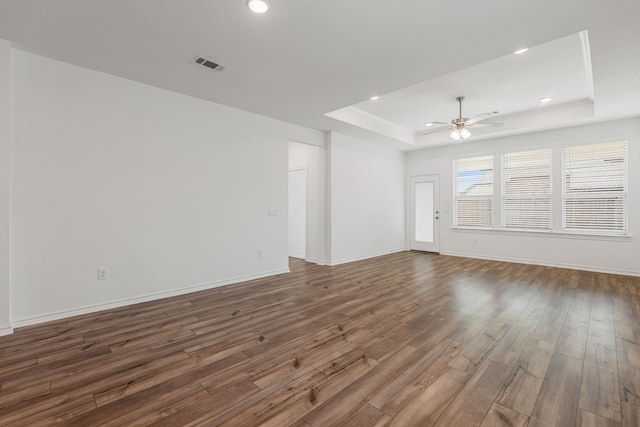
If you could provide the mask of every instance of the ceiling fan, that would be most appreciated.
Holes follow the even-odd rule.
[[[499,127],[503,125],[503,123],[479,123],[498,113],[498,111],[491,112],[482,114],[473,118],[466,118],[462,117],[462,103],[465,98],[464,96],[460,96],[455,98],[459,105],[459,117],[451,120],[449,127],[445,128],[435,129],[418,133],[422,135],[428,134],[445,130],[451,130],[450,137],[455,140],[467,139],[472,135],[468,128],[477,127]],[[427,125],[446,125],[449,123],[439,122],[431,122]]]

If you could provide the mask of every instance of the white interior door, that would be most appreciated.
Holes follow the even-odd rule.
[[[289,246],[289,257],[305,259],[306,255],[306,183],[307,173],[306,169],[298,169],[289,171],[288,185],[289,189],[288,193],[289,197],[288,216]]]
[[[439,175],[428,175],[426,176],[410,177],[410,249],[433,252],[439,252],[439,220],[440,216],[439,199]]]

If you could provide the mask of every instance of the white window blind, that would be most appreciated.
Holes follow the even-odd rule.
[[[567,147],[563,148],[563,230],[616,235],[627,233],[628,213],[627,209],[628,175],[627,141],[614,141],[612,142]]]
[[[552,149],[541,149],[532,151],[509,153],[502,154],[502,224],[503,228],[528,229],[551,230],[552,194]]]
[[[474,158],[458,159],[454,161],[455,179],[454,210],[454,219],[455,225],[465,227],[493,227],[493,156],[483,156]]]

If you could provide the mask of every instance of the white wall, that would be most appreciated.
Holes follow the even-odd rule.
[[[440,174],[441,192],[441,252],[446,254],[538,264],[635,275],[640,275],[640,168],[640,118],[631,119],[495,139],[459,144],[412,152],[407,155],[407,175]],[[562,145],[597,142],[621,138],[627,139],[629,144],[629,224],[630,238],[585,237],[562,234],[550,234],[497,231],[477,231],[452,229],[453,181],[453,159],[540,147],[558,147]]]
[[[26,53],[13,49],[12,64],[12,142],[14,146],[13,171],[12,324],[18,326],[99,309],[287,271],[287,153],[289,139],[323,144],[324,134],[315,131]],[[3,112],[5,97],[0,95],[0,160],[5,147]],[[0,295],[5,297],[3,260],[6,254],[0,248]],[[97,281],[97,268],[109,268],[109,280]],[[0,168],[0,201],[6,199],[3,187],[5,168]],[[5,219],[0,212],[0,247],[4,241]],[[269,208],[278,210],[279,216],[268,216]],[[0,309],[0,320],[6,317],[4,304]],[[257,258],[257,250],[262,250],[263,258]],[[0,71],[0,91],[4,81]]]
[[[404,153],[332,132],[329,136],[330,190],[330,263],[333,265],[406,249],[405,232],[405,157]]]
[[[11,47],[9,42],[0,39],[0,335],[4,335],[12,332],[10,320],[10,235],[10,153],[10,80]]]
[[[307,171],[307,226],[306,260],[322,265],[327,264],[325,241],[327,232],[326,223],[326,153],[324,137],[320,145],[314,145],[293,141],[289,142],[289,169],[305,167]]]

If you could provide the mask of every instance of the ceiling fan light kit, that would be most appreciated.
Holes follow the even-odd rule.
[[[457,128],[452,131],[450,135],[451,138],[457,141],[461,139],[466,139],[470,137],[471,135],[470,131],[466,129],[463,127],[459,128]]]
[[[252,12],[260,14],[267,12],[269,8],[269,6],[267,2],[263,0],[247,0],[245,1],[247,6]]]
[[[462,117],[462,102],[465,98],[462,96],[460,96],[455,99],[459,104],[459,117],[451,121],[453,130],[450,135],[451,138],[457,141],[461,139],[466,139],[470,137],[471,133],[465,127],[465,123],[470,119]]]

